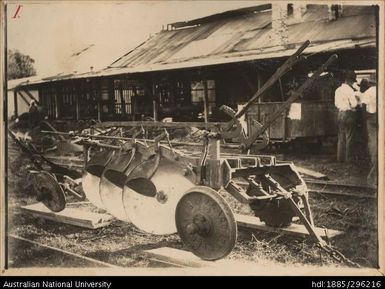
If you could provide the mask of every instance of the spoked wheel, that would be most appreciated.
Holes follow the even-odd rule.
[[[175,218],[177,230],[183,242],[188,245],[193,253],[204,260],[214,260],[222,258],[228,255],[232,250],[235,245],[237,237],[237,227],[235,218],[231,209],[224,199],[214,190],[208,187],[200,186],[190,188],[180,200],[176,208]]]
[[[290,200],[280,196],[271,199],[257,200],[254,201],[249,204],[250,208],[254,211],[255,216],[257,217],[268,226],[277,227],[287,227],[291,225],[293,218],[297,214],[290,204]],[[294,167],[290,164],[275,166],[269,167],[267,174],[273,181],[278,183],[286,191],[298,190],[306,194],[306,187]],[[280,189],[271,184],[270,181],[267,181],[263,178],[255,180],[260,183],[265,191],[278,192]],[[302,201],[297,194],[293,193],[292,198],[298,207],[303,207]]]
[[[55,177],[51,174],[45,171],[42,171],[35,175],[34,182],[34,188],[37,195],[37,200],[41,202],[53,212],[59,212],[64,210],[66,203],[64,191],[57,181]]]
[[[255,202],[250,204],[251,209],[255,212],[255,216],[259,217],[261,221],[266,223],[266,225],[273,227],[281,227],[279,228],[289,227],[292,223],[293,218],[296,214],[289,204],[289,200],[282,198],[277,198],[268,201],[262,202]],[[301,201],[297,198],[293,198],[298,205]]]

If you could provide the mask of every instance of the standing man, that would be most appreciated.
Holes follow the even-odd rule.
[[[353,143],[356,126],[356,108],[358,104],[355,94],[355,92],[352,86],[356,81],[356,76],[355,72],[350,70],[345,72],[344,77],[344,83],[340,84],[342,85],[336,89],[335,94],[335,105],[338,110],[338,136],[337,159],[340,162],[349,162],[353,161]]]
[[[366,105],[366,121],[368,137],[368,148],[371,166],[370,172],[367,177],[367,181],[369,185],[376,186],[377,180],[377,133],[378,129],[377,124],[377,112],[376,89],[376,74],[371,74],[368,80],[369,88],[365,92],[362,99],[362,103]]]

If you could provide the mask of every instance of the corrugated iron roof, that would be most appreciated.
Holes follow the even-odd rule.
[[[33,82],[34,83],[38,82],[36,81],[41,81],[41,77],[37,76],[29,76],[31,77],[20,78],[18,79],[8,80],[7,84],[7,88],[8,90],[12,90],[17,87],[20,86],[27,85]]]
[[[217,20],[192,27],[168,31],[162,31],[150,39],[142,46],[121,58],[109,66],[116,68],[131,68],[147,66],[149,70],[155,66],[185,62],[187,66],[189,62],[197,58],[206,59],[216,58],[226,55],[227,58],[231,58],[231,53],[248,53],[253,50],[256,54],[262,54],[267,49],[274,47],[273,36],[273,31],[271,27],[271,10],[235,16]],[[374,39],[376,31],[374,14],[371,6],[343,6],[343,15],[336,20],[329,21],[328,5],[309,5],[303,17],[303,22],[296,22],[292,16],[288,18],[288,30],[289,44],[298,44],[310,39],[313,45],[341,40]]]
[[[259,11],[250,14],[250,9],[246,9],[244,14],[240,13],[229,14],[229,18],[219,17],[204,17],[201,23],[192,21],[184,22],[185,26],[196,22],[197,25],[168,31],[162,31],[152,37],[135,49],[124,55],[105,69],[94,72],[70,75],[59,75],[50,79],[41,80],[30,82],[29,85],[44,82],[67,79],[97,77],[110,75],[179,69],[272,58],[288,56],[295,52],[300,45],[307,40],[311,40],[311,44],[303,53],[313,53],[343,49],[351,49],[357,47],[375,47],[376,39],[375,15],[371,6],[343,6],[343,15],[336,20],[329,20],[328,5],[307,5],[306,11],[300,23],[290,15],[287,22],[289,46],[274,45],[271,25],[272,11]],[[183,27],[183,22],[175,26]]]
[[[79,74],[74,74],[71,76],[52,77],[50,80],[42,79],[20,84],[20,86],[37,84],[41,83],[54,82],[60,80],[79,79],[97,77],[138,73],[161,71],[180,69],[198,67],[217,65],[225,63],[236,63],[261,59],[265,59],[291,56],[298,48],[299,45],[289,49],[282,47],[274,47],[270,50],[258,51],[253,50],[248,53],[236,53],[226,54],[216,57],[191,59],[189,62],[178,62],[154,65],[150,67],[147,65],[140,65],[133,67],[111,67],[95,72],[91,72]],[[309,47],[304,51],[308,54],[312,54],[321,51],[335,51],[341,49],[352,49],[358,46],[365,48],[375,46],[376,40],[343,40],[318,44]]]

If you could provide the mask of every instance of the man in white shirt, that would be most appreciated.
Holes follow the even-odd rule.
[[[365,92],[362,99],[362,103],[366,105],[366,121],[368,136],[368,149],[370,158],[371,168],[369,173],[367,179],[369,185],[376,186],[377,182],[377,133],[378,129],[377,122],[377,97],[376,78],[376,74],[371,74],[368,80],[370,86]]]
[[[356,126],[356,108],[358,104],[355,91],[352,86],[356,81],[356,75],[354,71],[346,71],[344,77],[345,75],[345,81],[336,89],[335,94],[335,105],[338,110],[338,139],[337,156],[337,160],[341,162],[349,162],[353,160],[353,143]]]

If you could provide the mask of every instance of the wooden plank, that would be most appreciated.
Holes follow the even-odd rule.
[[[227,258],[214,261],[207,261],[203,260],[197,256],[190,252],[178,249],[167,247],[158,248],[149,250],[142,251],[145,256],[153,261],[161,263],[178,267],[202,268],[206,267],[217,268],[222,268],[226,267],[233,268],[252,268],[256,264],[252,262],[241,262],[236,260],[226,259]]]
[[[18,117],[18,102],[17,95],[17,91],[16,88],[13,92],[14,102],[14,116],[17,117]]]
[[[39,101],[34,97],[32,93],[29,93],[31,92],[27,89],[22,89],[24,90],[20,90],[26,93],[31,99],[35,101],[37,105],[41,105]]]
[[[30,105],[30,103],[22,93],[19,89],[17,92],[28,106]]]
[[[196,256],[190,252],[168,247],[158,248],[149,250],[145,250],[143,253],[149,258],[155,261],[162,263],[179,267],[190,267],[197,268],[211,266],[210,263],[212,262],[205,261]]]
[[[77,226],[91,229],[95,229],[106,226],[110,224],[113,218],[110,214],[103,214],[90,212],[78,209],[79,208],[66,208],[62,211],[57,213],[50,211],[44,204],[40,203],[36,203],[34,204],[21,207],[21,210],[27,213],[31,214],[36,217],[42,218],[58,222]]]
[[[286,228],[279,228],[267,226],[256,217],[250,216],[245,215],[235,214],[235,218],[238,226],[246,228],[266,231],[271,232],[288,234],[306,237],[310,235],[305,226],[297,224],[293,224]],[[342,231],[333,230],[331,229],[327,229],[329,238],[332,238],[339,235],[343,233]],[[325,232],[323,228],[315,228],[316,232],[322,237],[325,237]]]
[[[52,156],[48,155],[44,157],[53,162],[62,163],[60,164],[66,163],[67,165],[70,164],[77,168],[84,168],[83,162],[84,164],[84,159],[75,157],[63,156]]]
[[[317,172],[313,170],[297,166],[296,167],[297,171],[302,174],[310,176],[317,179],[328,179],[328,177],[324,174]]]
[[[217,129],[220,125],[226,123],[216,122],[211,122],[207,123],[201,122],[172,122],[166,123],[168,122],[150,121],[108,121],[100,123],[94,125],[95,128],[101,127],[99,128],[118,127],[138,127],[142,126],[145,128],[152,128],[150,127],[157,128],[184,128],[189,127],[206,128],[206,126],[211,129]]]

